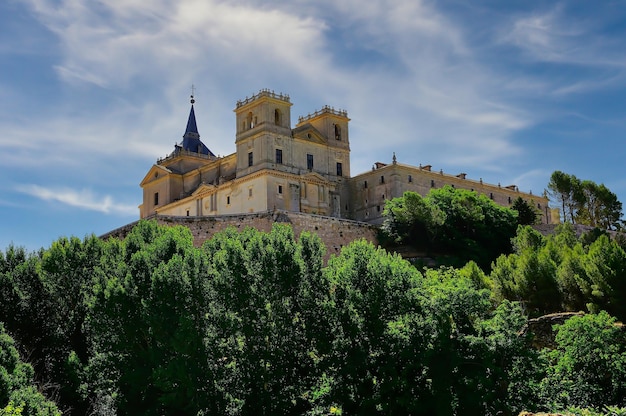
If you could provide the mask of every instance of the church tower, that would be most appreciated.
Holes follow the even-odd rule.
[[[235,109],[237,126],[236,130],[237,178],[262,169],[280,167],[282,163],[282,151],[279,143],[289,140],[291,132],[290,110],[292,105],[288,95],[277,94],[267,89],[263,89],[255,95],[244,100],[238,101]]]
[[[197,126],[194,107],[195,99],[191,94],[191,108],[182,142],[174,144],[174,149],[169,155],[157,161],[139,185],[143,188],[143,202],[140,206],[140,217],[145,218],[158,214],[162,207],[187,197],[198,187],[203,178],[197,175],[189,175],[190,172],[194,172],[217,159],[211,150],[201,141]]]
[[[191,108],[186,128],[181,145],[180,145],[184,151],[206,155],[213,157],[216,156],[201,142],[197,126],[194,108],[195,99],[193,95],[191,95]]]

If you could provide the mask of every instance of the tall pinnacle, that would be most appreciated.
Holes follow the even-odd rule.
[[[215,156],[208,148],[205,144],[200,141],[200,137],[197,126],[194,108],[195,99],[193,94],[194,88],[192,85],[191,106],[189,116],[185,132],[183,136],[182,148],[188,152],[204,154],[211,156]]]
[[[192,135],[191,137],[199,138],[199,136],[195,115],[194,106],[195,100],[193,95],[191,95],[191,108],[186,128],[185,135],[182,137],[187,137],[188,135]]]

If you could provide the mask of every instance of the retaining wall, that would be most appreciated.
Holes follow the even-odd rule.
[[[364,239],[378,246],[376,226],[366,223],[332,217],[277,210],[276,211],[248,214],[226,215],[221,216],[191,217],[157,216],[153,217],[159,224],[168,225],[181,225],[187,227],[191,232],[194,238],[194,245],[200,246],[214,235],[230,226],[243,230],[248,226],[264,232],[270,231],[274,223],[285,223],[291,225],[296,238],[304,231],[309,231],[318,235],[325,245],[327,250],[326,259],[332,254],[338,254],[341,248],[355,240]],[[101,236],[104,239],[111,237],[124,238],[138,222],[133,222]]]

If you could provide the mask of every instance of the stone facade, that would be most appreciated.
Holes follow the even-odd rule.
[[[194,245],[199,247],[216,233],[231,227],[241,230],[249,227],[266,232],[270,231],[274,223],[284,223],[291,226],[297,238],[304,230],[316,233],[326,246],[326,260],[333,254],[339,254],[341,248],[356,240],[363,239],[377,245],[377,227],[370,224],[332,217],[278,210],[276,211],[247,214],[196,217],[188,216],[164,216],[158,215],[154,218],[159,224],[171,226],[180,225],[187,227],[191,232],[194,238]],[[136,224],[135,222],[109,232],[99,238],[107,239],[111,237],[118,238],[124,238]]]
[[[142,181],[143,202],[140,206],[140,218],[163,216],[215,217],[234,214],[257,213],[280,210],[348,219],[376,224],[381,222],[385,200],[401,196],[406,191],[415,191],[424,196],[432,189],[449,185],[462,189],[469,189],[488,196],[499,204],[509,207],[518,195],[536,207],[544,224],[550,224],[553,216],[545,197],[522,192],[514,185],[505,186],[493,185],[466,178],[466,174],[451,175],[432,171],[430,166],[414,166],[397,162],[395,154],[391,163],[376,162],[371,170],[351,177],[350,166],[349,119],[346,111],[326,106],[311,114],[299,118],[295,128],[291,128],[291,102],[288,95],[262,90],[254,96],[237,102],[235,110],[236,134],[235,140],[236,152],[225,157],[216,157],[201,141],[197,131],[193,102],[183,142],[168,156],[154,164]]]
[[[392,163],[388,164],[378,162],[373,166],[372,170],[350,178],[350,200],[353,205],[350,211],[351,217],[357,220],[378,224],[382,222],[382,213],[386,200],[402,196],[405,191],[412,191],[425,196],[430,190],[449,185],[455,188],[469,190],[488,196],[498,204],[504,206],[511,206],[516,197],[521,197],[536,208],[543,224],[550,224],[553,217],[553,212],[549,207],[547,198],[519,191],[518,187],[514,185],[504,186],[484,183],[482,179],[476,180],[468,179],[465,173],[454,175],[448,174],[441,171],[432,171],[430,165],[424,166],[414,166],[398,163],[394,155]]]

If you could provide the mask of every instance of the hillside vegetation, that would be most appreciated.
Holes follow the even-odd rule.
[[[227,230],[196,249],[188,229],[141,221],[125,240],[61,238],[48,249],[29,254],[13,246],[0,256],[0,319],[36,372],[15,384],[15,361],[0,360],[0,388],[0,409],[23,408],[22,415],[55,415],[55,408],[42,400],[40,406],[23,407],[21,390],[37,387],[68,415],[348,414],[481,415],[576,406],[626,405],[626,353],[624,335],[607,311],[570,320],[558,330],[556,350],[534,351],[520,333],[529,311],[536,312],[592,304],[592,311],[605,309],[618,316],[624,313],[614,301],[623,295],[624,250],[603,236],[590,243],[577,240],[566,230],[547,239],[521,227],[514,242],[515,253],[499,258],[491,275],[483,273],[473,262],[460,269],[445,268],[420,271],[409,263],[361,240],[353,243],[323,266],[324,247],[315,235],[304,233],[297,239],[287,226],[276,225],[270,233]],[[550,266],[559,272],[544,286],[545,274],[530,273]]]
[[[306,232],[296,238],[289,226],[276,224],[271,232],[225,230],[196,248],[190,230],[141,220],[125,239],[63,238],[33,254],[14,246],[0,253],[0,414],[30,416],[85,415],[251,415],[299,414],[314,415],[408,414],[417,415],[511,415],[523,410],[570,411],[581,415],[626,414],[626,337],[617,321],[626,319],[626,255],[621,236],[611,239],[599,228],[578,238],[567,223],[558,228],[554,236],[544,237],[525,224],[536,221],[534,207],[520,199],[506,209],[475,193],[446,187],[424,197],[410,193],[387,203],[383,239],[413,245],[434,256],[442,267],[421,268],[364,241],[354,241],[324,265],[325,249],[317,236]],[[538,350],[531,347],[531,335],[523,330],[528,318],[559,311],[585,311],[555,328],[554,348]],[[589,192],[577,196],[576,220],[589,219]]]

